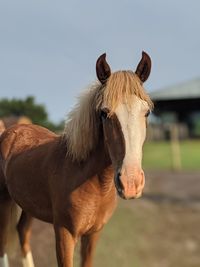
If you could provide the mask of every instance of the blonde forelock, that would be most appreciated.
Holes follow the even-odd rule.
[[[99,115],[99,111],[103,104],[107,106],[111,114],[113,113],[118,105],[123,102],[128,103],[126,104],[131,105],[131,100],[130,96],[135,95],[148,103],[150,109],[153,109],[153,104],[150,98],[144,89],[140,80],[136,74],[131,71],[119,71],[112,74],[109,78],[105,86],[103,86],[98,82],[95,83],[82,93],[77,104],[72,111],[68,114],[63,135],[63,139],[67,144],[67,155],[71,157],[74,160],[80,161],[86,159],[91,151],[97,145],[99,136],[99,128],[100,122]]]

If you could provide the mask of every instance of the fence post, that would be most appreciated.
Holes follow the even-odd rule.
[[[180,171],[182,168],[181,160],[180,145],[179,139],[178,128],[177,124],[172,124],[170,127],[170,139],[171,143],[172,161],[172,166],[173,170],[178,171]]]

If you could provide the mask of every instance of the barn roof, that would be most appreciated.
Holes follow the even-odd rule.
[[[184,83],[183,83],[173,86],[168,87],[158,90],[154,91],[150,93],[150,98],[151,96],[152,100],[157,101],[172,100],[189,99],[200,98],[200,78],[198,78]]]

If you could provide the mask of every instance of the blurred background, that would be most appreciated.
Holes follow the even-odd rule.
[[[200,71],[199,63],[200,29],[200,1],[172,0],[164,1],[154,0],[94,1],[90,0],[80,1],[23,0],[13,1],[1,0],[0,5],[0,115],[1,123],[7,127],[15,123],[37,123],[57,132],[62,131],[66,114],[73,106],[76,101],[76,96],[95,79],[95,63],[99,55],[106,52],[108,61],[113,70],[126,69],[135,69],[141,57],[142,49],[152,57],[152,72],[145,86],[155,104],[155,108],[149,119],[147,140],[145,144],[143,165],[146,172],[146,187],[142,199],[130,201],[120,201],[116,212],[104,230],[96,251],[95,266],[152,267],[200,267],[200,236],[199,232],[200,210]],[[53,229],[50,225],[35,220],[33,227],[33,256],[37,267],[56,266]],[[19,266],[19,259],[12,262],[14,267]],[[80,259],[77,250],[76,263]]]

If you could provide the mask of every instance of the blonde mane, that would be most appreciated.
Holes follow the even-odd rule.
[[[115,110],[118,105],[123,102],[128,103],[126,104],[131,105],[130,96],[135,95],[148,103],[150,109],[153,109],[153,104],[149,96],[145,91],[139,78],[134,72],[130,71],[119,71],[112,74],[107,81],[106,86],[102,86],[99,82],[97,82],[91,86],[83,93],[79,96],[79,101],[73,110],[69,114],[65,125],[65,129],[63,135],[64,140],[67,142],[67,155],[71,156],[73,160],[79,160],[77,161],[85,160],[93,148],[97,145],[99,136],[99,129],[100,121],[98,117],[99,111],[103,104],[110,110],[109,115],[111,116]]]

